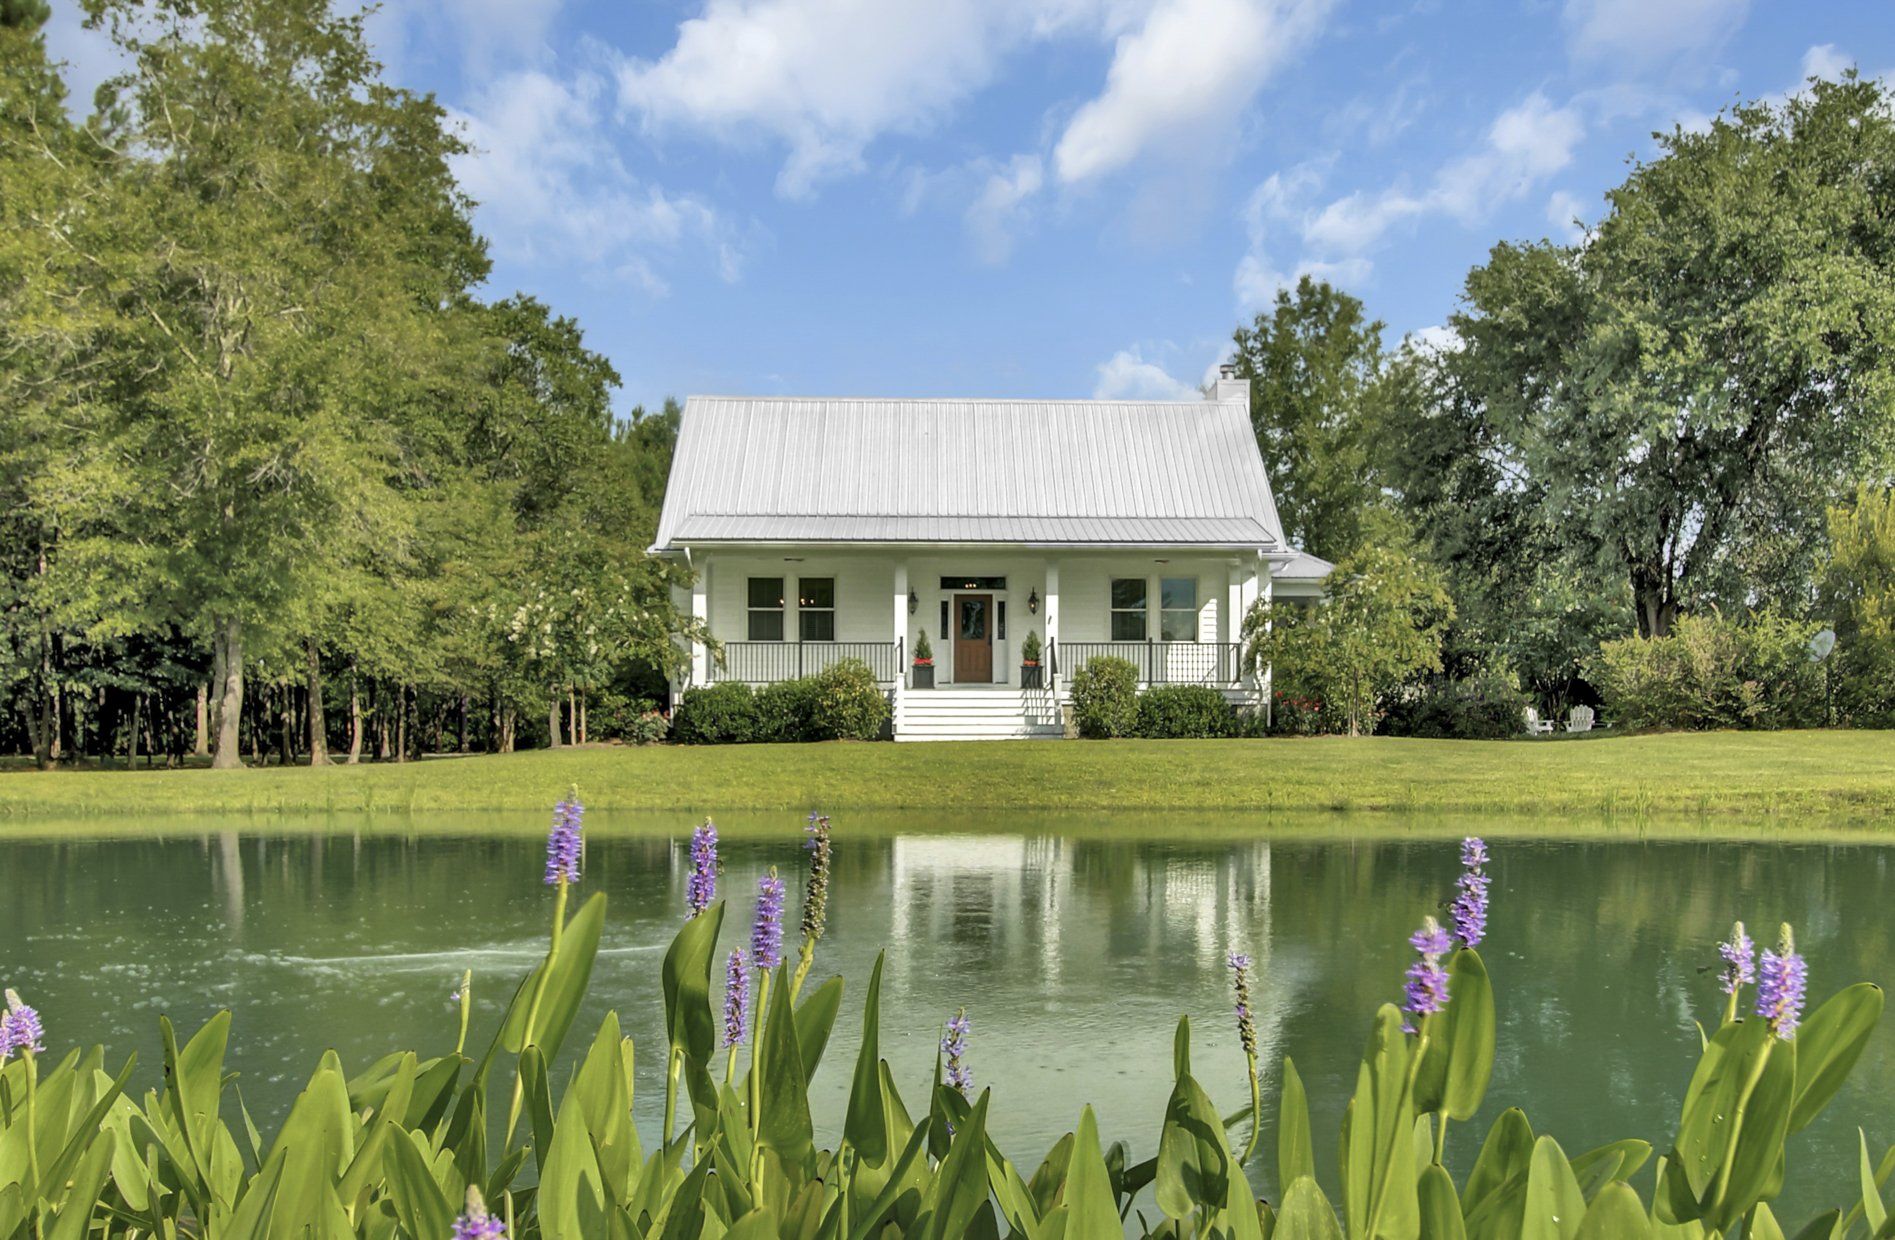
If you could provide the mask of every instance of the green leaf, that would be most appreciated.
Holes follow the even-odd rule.
[[[1862,1054],[1882,1014],[1884,997],[1880,987],[1860,982],[1835,994],[1802,1023],[1795,1038],[1796,1052],[1795,1102],[1789,1122],[1789,1132],[1802,1131],[1829,1104]]]
[[[872,1167],[880,1167],[889,1155],[879,1071],[879,1022],[880,992],[885,953],[878,953],[871,975],[864,1008],[861,1042],[855,1066],[843,1129],[844,1138],[862,1161]]]
[[[1181,1220],[1201,1211],[1220,1211],[1228,1197],[1231,1158],[1225,1142],[1222,1125],[1209,1098],[1188,1074],[1177,1080],[1166,1108],[1155,1168],[1155,1200],[1167,1217]]]
[[[1448,1048],[1443,1103],[1451,1118],[1466,1122],[1476,1114],[1483,1100],[1490,1080],[1496,1051],[1497,1030],[1493,987],[1480,955],[1472,949],[1462,949],[1455,954],[1449,966],[1450,1002],[1444,1018],[1435,1023],[1443,1028]]]
[[[1463,1211],[1470,1240],[1518,1240],[1535,1138],[1524,1114],[1517,1108],[1510,1108],[1499,1116],[1490,1130],[1462,1194]]]
[[[1335,1211],[1312,1177],[1305,1175],[1292,1182],[1283,1197],[1277,1216],[1273,1240],[1343,1240]]]
[[[1420,1224],[1419,1231],[1420,1240],[1465,1240],[1466,1234],[1459,1196],[1451,1177],[1441,1165],[1430,1164],[1419,1176],[1417,1191]]]
[[[795,1016],[797,1040],[806,1075],[804,1080],[812,1079],[818,1068],[838,1014],[844,987],[843,979],[838,976],[829,979],[812,992],[808,993],[796,1007]]]
[[[1880,1194],[1866,1139],[1866,1135],[1859,1127],[1859,1164],[1860,1198],[1864,1215],[1872,1236],[1881,1230],[1888,1216]]]
[[[1587,1209],[1576,1240],[1650,1240],[1651,1224],[1645,1209],[1636,1192],[1623,1182],[1612,1182],[1603,1187]]]
[[[1089,1105],[1082,1111],[1065,1177],[1061,1206],[1065,1214],[1064,1235],[1075,1238],[1117,1236],[1123,1232],[1100,1144],[1096,1119]]]
[[[1302,1177],[1315,1175],[1314,1153],[1306,1093],[1292,1059],[1284,1057],[1277,1130],[1277,1152],[1278,1184],[1289,1185]]]
[[[449,1235],[457,1212],[450,1204],[430,1169],[425,1138],[419,1133],[400,1132],[395,1134],[389,1145],[391,1156],[387,1161],[388,1191],[401,1225],[411,1237],[437,1237]]]
[[[1414,1113],[1408,1091],[1408,1073],[1412,1050],[1400,1010],[1386,1003],[1377,1013],[1358,1074],[1344,1145],[1344,1188],[1345,1216],[1351,1240],[1413,1240],[1419,1229],[1413,1150]]]
[[[1647,1141],[1631,1138],[1601,1146],[1571,1159],[1572,1170],[1589,1202],[1607,1184],[1627,1180],[1649,1160],[1653,1149]]]
[[[1587,1212],[1586,1201],[1564,1153],[1551,1136],[1541,1136],[1535,1143],[1531,1158],[1521,1230],[1522,1240],[1574,1240]]]
[[[717,939],[725,912],[725,903],[721,900],[684,924],[668,949],[662,963],[661,976],[669,1042],[703,1063],[709,1063],[717,1042],[718,1031],[711,993]]]
[[[1767,1204],[1760,1203],[1753,1209],[1745,1228],[1745,1240],[1786,1240],[1780,1224]]]
[[[813,1132],[807,1097],[807,1080],[798,1043],[795,1015],[786,999],[772,1004],[765,1015],[761,1055],[763,1068],[760,1115],[757,1138],[760,1145],[775,1152],[785,1168],[800,1167],[812,1148]],[[779,968],[773,995],[787,996],[785,969]]]
[[[547,1240],[588,1240],[606,1235],[606,1200],[603,1180],[577,1091],[568,1090],[560,1105],[536,1198],[542,1236]]]

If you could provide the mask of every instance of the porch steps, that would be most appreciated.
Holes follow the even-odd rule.
[[[900,699],[894,737],[896,741],[1057,739],[1065,735],[1060,714],[1051,691],[999,687],[950,687],[904,690]]]

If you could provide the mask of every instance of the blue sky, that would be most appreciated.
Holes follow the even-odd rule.
[[[1695,124],[1738,97],[1782,96],[1810,73],[1895,70],[1895,6],[1884,0],[752,0],[386,0],[370,27],[393,80],[438,95],[478,149],[459,169],[495,258],[492,292],[528,291],[575,318],[626,378],[621,406],[701,392],[1065,397],[1186,395],[1222,357],[1231,331],[1299,272],[1317,272],[1362,298],[1395,339],[1440,327],[1467,272],[1497,239],[1574,235],[1658,129]],[[63,0],[48,36],[85,96],[106,62]]]

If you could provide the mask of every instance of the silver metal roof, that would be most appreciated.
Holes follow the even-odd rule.
[[[1334,564],[1318,556],[1298,550],[1292,559],[1272,565],[1272,574],[1276,579],[1295,581],[1301,580],[1318,581],[1327,577],[1334,570]]]
[[[967,543],[1202,546],[1284,551],[1281,527],[1242,394],[1226,400],[1167,402],[915,399],[691,397],[686,404],[654,547],[669,550],[698,543],[760,542]]]

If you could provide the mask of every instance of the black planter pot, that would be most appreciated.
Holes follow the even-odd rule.
[[[931,665],[913,665],[912,670],[912,687],[919,689],[931,689],[935,687],[935,668]]]
[[[1022,688],[1032,688],[1036,689],[1044,687],[1043,677],[1044,669],[1042,665],[1022,665],[1020,669],[1020,684]]]

